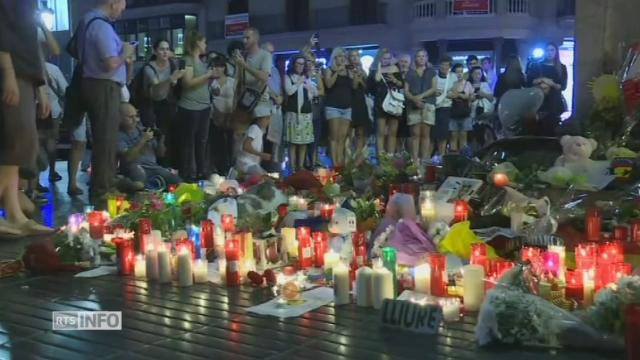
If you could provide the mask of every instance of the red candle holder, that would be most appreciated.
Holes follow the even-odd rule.
[[[632,265],[629,263],[619,263],[615,265],[615,281],[617,282],[622,278],[626,276],[630,276],[632,273]]]
[[[389,197],[390,198],[397,193],[400,193],[401,191],[401,184],[390,184],[389,187],[388,191]]]
[[[602,217],[601,212],[599,208],[591,208],[587,210],[585,218],[585,236],[587,241],[591,241],[596,242],[600,241],[601,237],[601,233]]]
[[[105,221],[103,213],[99,211],[93,211],[88,214],[89,230],[91,238],[95,240],[102,240],[104,233],[104,225]]]
[[[463,200],[457,200],[454,205],[454,221],[455,223],[467,221],[468,219],[469,211],[469,207],[467,202]]]
[[[625,345],[627,356],[627,360],[635,360],[640,359],[640,304],[628,304],[625,309]]]
[[[596,244],[590,243],[583,243],[577,245],[575,249],[576,267],[582,270],[588,270],[595,269],[596,264],[597,260],[598,248]]]
[[[437,253],[433,253],[429,255],[429,262],[431,269],[430,277],[431,295],[441,297],[445,297],[447,294],[447,289],[448,279],[446,267],[446,256],[442,254]]]
[[[502,277],[502,275],[514,267],[515,265],[513,262],[505,260],[496,260],[493,264],[494,271],[498,279]]]
[[[335,211],[335,205],[329,204],[323,204],[320,209],[320,213],[321,217],[325,220],[330,221]]]
[[[167,188],[168,192],[173,193],[175,193],[177,189],[177,185],[175,184],[169,184]]]
[[[184,238],[186,239],[181,239],[176,241],[176,245],[177,253],[179,253],[184,249],[188,250],[191,254],[192,255],[192,259],[195,260],[196,258],[195,249],[195,245],[191,240]]]
[[[314,261],[312,252],[313,246],[311,239],[311,232],[309,227],[297,227],[298,253],[299,265],[301,269],[309,268],[313,266],[313,261]]]
[[[225,242],[226,273],[227,286],[238,286],[241,284],[240,265],[240,246],[239,239],[234,236]]]
[[[352,237],[353,251],[353,264],[357,269],[363,266],[365,266],[368,260],[367,255],[366,234],[362,232],[355,232]]]
[[[618,225],[613,228],[613,240],[617,241],[626,242],[629,240],[629,227],[626,225]]]
[[[314,232],[312,236],[313,236],[314,251],[314,266],[321,268],[324,266],[324,256],[327,251],[328,247],[329,235],[325,232]]]
[[[485,269],[485,273],[489,274],[490,270],[489,261],[487,255],[487,247],[485,243],[476,243],[471,245],[471,249],[470,264],[473,264],[483,266]]]
[[[221,225],[224,232],[231,233],[235,231],[235,223],[234,218],[232,214],[222,214],[221,217]]]
[[[572,299],[578,302],[583,301],[584,295],[584,285],[583,277],[584,279],[584,274],[582,270],[567,270],[565,273],[566,286],[565,291],[566,298]]]
[[[429,163],[426,167],[425,176],[425,182],[428,183],[432,183],[436,182],[437,176],[437,169],[436,165],[430,164]]]
[[[208,219],[206,219],[201,221],[201,240],[202,248],[206,248],[209,249],[214,248],[214,222]]]
[[[152,220],[149,218],[140,218],[138,221],[138,231],[137,235],[139,243],[139,251],[144,254],[146,250],[145,235],[150,235],[152,231]]]
[[[135,255],[134,244],[133,240],[120,238],[116,238],[112,241],[116,246],[116,254],[118,274],[121,275],[129,275],[134,272],[135,260]]]
[[[631,222],[630,227],[630,241],[633,242],[640,242],[640,219],[636,219]]]
[[[560,268],[560,258],[558,253],[554,252],[548,252],[548,251],[543,254],[543,267],[545,271],[554,275],[554,276],[558,276]]]
[[[521,250],[521,260],[524,262],[529,261],[533,263],[538,262],[541,256],[541,251],[539,248],[531,247],[523,247]]]

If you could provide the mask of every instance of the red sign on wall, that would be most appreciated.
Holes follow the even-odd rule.
[[[490,9],[490,0],[454,0],[454,12],[459,13],[469,12],[478,13],[489,13]]]
[[[242,37],[244,32],[249,26],[249,13],[243,13],[241,14],[229,15],[225,16],[225,37],[226,39]]]

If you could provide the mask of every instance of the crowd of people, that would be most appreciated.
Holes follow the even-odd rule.
[[[335,47],[325,68],[317,59],[317,36],[288,59],[288,66],[274,62],[274,44],[261,42],[259,29],[247,28],[242,41],[231,41],[225,52],[209,51],[205,35],[191,30],[185,40],[185,57],[176,58],[167,39],[154,39],[153,56],[135,68],[135,44],[122,41],[111,24],[124,12],[126,0],[97,0],[97,6],[81,20],[67,49],[78,62],[69,84],[55,64],[43,62],[43,54],[56,57],[61,51],[48,31],[36,20],[36,1],[13,2],[0,0],[0,65],[2,84],[2,144],[0,148],[0,196],[8,218],[0,221],[0,233],[17,234],[46,232],[52,230],[27,219],[28,201],[19,189],[46,190],[37,182],[39,172],[48,170],[51,182],[61,178],[55,170],[57,133],[61,122],[70,128],[71,136],[68,194],[74,196],[83,194],[75,180],[88,138],[91,142],[91,162],[90,201],[100,207],[106,196],[115,189],[130,191],[157,188],[182,181],[195,181],[208,178],[211,173],[257,175],[279,170],[286,158],[294,171],[315,166],[320,160],[320,149],[327,148],[333,166],[339,170],[345,165],[347,149],[364,150],[375,142],[375,155],[407,151],[415,161],[431,161],[434,155],[469,151],[469,134],[480,119],[494,117],[500,98],[509,90],[538,85],[545,93],[545,102],[527,131],[537,135],[553,136],[565,106],[561,93],[567,86],[567,68],[560,62],[558,47],[549,43],[545,58],[524,68],[516,55],[509,57],[504,71],[497,75],[493,60],[470,55],[464,65],[445,55],[432,64],[426,49],[397,55],[382,47],[368,70],[363,67],[359,51]]]

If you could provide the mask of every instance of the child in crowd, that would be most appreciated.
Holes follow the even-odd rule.
[[[246,133],[236,161],[236,169],[240,172],[247,175],[265,175],[267,172],[261,167],[260,162],[262,161],[271,161],[272,156],[270,154],[263,152],[263,138],[270,122],[270,117],[260,117],[249,127]]]

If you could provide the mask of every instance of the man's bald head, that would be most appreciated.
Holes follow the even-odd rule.
[[[134,106],[129,103],[125,103],[121,103],[119,108],[120,114],[121,125],[127,129],[132,129],[137,125],[138,121],[138,111]]]
[[[116,20],[122,16],[122,14],[126,7],[126,0],[97,0],[97,6],[105,12],[108,17],[112,20]]]

